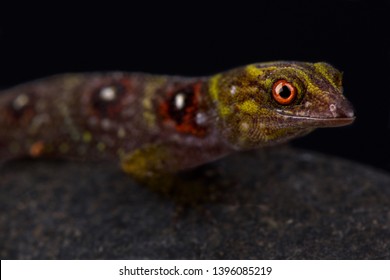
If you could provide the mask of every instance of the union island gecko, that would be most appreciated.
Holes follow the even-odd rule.
[[[17,86],[0,92],[0,160],[26,156],[119,161],[123,170],[139,181],[146,181],[161,174],[169,174],[192,168],[217,159],[235,151],[246,150],[279,144],[304,135],[320,127],[331,127],[347,125],[355,120],[353,108],[343,95],[342,74],[327,63],[279,62],[251,64],[209,77],[191,78],[120,72],[69,74],[58,75]]]

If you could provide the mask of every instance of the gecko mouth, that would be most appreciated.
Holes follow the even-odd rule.
[[[352,104],[341,95],[331,94],[329,96],[329,101],[327,104],[323,104],[318,108],[316,115],[310,115],[310,108],[297,108],[294,110],[289,111],[285,110],[276,110],[278,114],[282,115],[284,118],[288,118],[288,120],[291,124],[295,124],[297,126],[303,125],[303,127],[310,127],[314,128],[319,127],[336,127],[349,125],[353,123],[355,119],[355,113]]]
[[[353,123],[356,118],[355,116],[350,117],[328,118],[318,118],[314,117],[302,116],[291,115],[280,112],[277,113],[285,117],[288,117],[291,121],[299,123],[300,124],[304,124],[307,128],[307,126],[320,127],[336,127],[345,126]]]

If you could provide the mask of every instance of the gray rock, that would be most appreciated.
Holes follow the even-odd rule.
[[[355,163],[307,151],[287,148],[276,148],[270,150],[236,154],[185,175],[181,185],[160,193],[138,185],[111,163],[102,164],[44,160],[21,160],[8,163],[0,169],[0,258],[5,259],[386,259],[390,258],[390,175]]]

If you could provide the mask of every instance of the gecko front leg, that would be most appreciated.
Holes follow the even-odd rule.
[[[223,171],[215,166],[209,165],[203,168],[199,166],[201,162],[205,162],[205,157],[217,159],[222,154],[228,153],[228,151],[222,151],[217,147],[213,149],[206,149],[200,153],[201,146],[195,150],[188,147],[181,149],[174,145],[154,144],[156,145],[147,145],[129,154],[122,157],[121,164],[122,170],[129,175],[139,184],[146,187],[152,191],[158,193],[175,201],[180,205],[197,205],[201,202],[204,202],[220,198],[220,195],[215,195],[218,188],[223,194],[228,186],[222,183],[221,179],[223,175]]]
[[[172,173],[178,169],[178,162],[172,156],[172,151],[165,147],[157,145],[146,145],[124,156],[121,160],[121,167],[123,171],[130,175],[134,178],[142,181],[148,178],[156,177],[161,174],[168,173]]]
[[[213,158],[215,160],[229,152],[227,149],[220,147],[215,147],[207,149],[199,153],[199,148],[187,147],[183,149],[173,144],[166,145],[162,144],[153,144],[149,145],[146,145],[122,157],[121,162],[121,169],[139,182],[153,186],[160,185],[167,186],[172,184],[175,176],[179,172],[189,170],[198,166],[207,159]]]

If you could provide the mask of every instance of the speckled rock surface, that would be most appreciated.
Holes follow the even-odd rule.
[[[0,258],[6,259],[223,259],[390,259],[390,175],[358,164],[306,151],[286,148],[279,148],[263,152],[237,154],[192,173],[188,186],[162,194],[136,184],[112,164],[98,164],[43,160],[37,161],[28,160],[11,162],[0,168]]]

